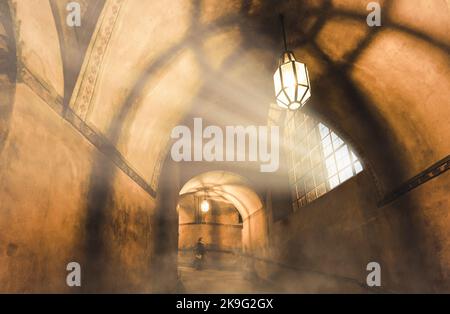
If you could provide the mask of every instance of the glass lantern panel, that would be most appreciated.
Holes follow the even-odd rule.
[[[306,68],[305,64],[299,62],[295,62],[296,69],[297,73],[298,80],[298,84],[300,84],[308,86],[308,81],[306,72]]]
[[[283,108],[288,108],[289,101],[285,95],[284,92],[280,92],[280,93],[277,97],[277,101],[278,105],[282,107]]]
[[[299,102],[301,101],[308,89],[307,87],[302,85],[298,85],[297,88],[298,92],[296,101]]]
[[[281,83],[280,71],[278,68],[274,75],[274,79],[275,93],[277,96],[279,92],[280,92],[282,88]]]
[[[283,88],[285,89],[291,87],[291,88],[296,86],[297,85],[297,81],[294,72],[293,64],[294,63],[291,62],[284,64],[279,68],[281,68],[283,83]]]
[[[311,95],[311,90],[309,87],[307,91],[306,92],[306,93],[301,101],[302,103],[303,104],[304,104],[310,99]]]
[[[289,87],[285,88],[286,93],[289,99],[289,101],[290,103],[295,101],[296,100],[295,95],[295,86],[291,86],[293,87]]]

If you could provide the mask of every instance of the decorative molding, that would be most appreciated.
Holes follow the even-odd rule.
[[[45,83],[45,81],[34,74],[24,65],[21,69],[21,76],[23,83],[30,87],[30,89],[54,110],[59,115],[65,120],[67,121],[93,145],[106,156],[120,169],[137,184],[152,197],[156,199],[156,192],[128,163],[118,150],[110,143],[108,139],[94,130],[73,111],[70,108],[65,110],[63,106],[63,99],[52,87]]]
[[[91,107],[91,103],[99,76],[101,72],[103,62],[107,49],[110,40],[124,0],[113,0],[106,1],[90,43],[76,84],[69,105],[72,110],[85,122]]]
[[[185,226],[198,225],[202,225],[219,226],[226,226],[226,227],[242,229],[243,228],[243,224],[231,224],[212,222],[189,222],[185,223],[179,223],[179,226]]]
[[[398,188],[389,193],[379,204],[379,207],[382,207],[394,201],[400,197],[430,180],[439,176],[446,172],[450,167],[450,155],[441,160],[407,181]]]

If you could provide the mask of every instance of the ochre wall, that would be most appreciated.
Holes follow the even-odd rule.
[[[363,172],[312,203],[274,224],[270,234],[271,244],[271,261],[282,265],[269,264],[268,276],[287,291],[308,292],[370,292],[366,284],[366,267],[369,262],[378,262],[381,266],[382,287],[371,290],[377,292],[423,292],[450,291],[449,254],[450,239],[448,233],[449,217],[446,213],[449,207],[447,192],[449,188],[449,174],[447,173],[421,186],[384,207],[377,207],[378,200],[372,189],[373,185],[367,172]]]
[[[180,225],[179,230],[179,249],[192,249],[195,245],[198,239],[202,237],[203,241],[206,245],[208,249],[240,252],[242,245],[242,226],[234,225],[197,224],[190,224],[186,225]]]
[[[38,97],[24,84],[19,83],[8,137],[0,159],[0,248],[0,292],[68,292],[91,291],[151,291],[151,277],[157,275],[150,273],[149,268],[152,256],[152,241],[156,241],[152,231],[153,217],[155,213],[155,200],[120,170]],[[66,264],[73,261],[80,262],[82,269],[82,290],[66,288]]]
[[[66,73],[62,61],[65,47],[59,42],[58,31],[50,4],[39,0],[13,1],[0,4],[2,29],[6,35],[1,47],[10,54],[5,62],[9,82],[1,72],[2,102],[0,140],[0,292],[128,292],[173,291],[176,284],[177,217],[169,216],[175,212],[175,204],[165,202],[171,209],[166,211],[161,205],[161,199],[174,199],[164,188],[161,198],[155,199],[159,194],[146,187],[145,183],[150,184],[150,178],[143,183],[131,166],[114,151],[115,142],[106,142],[97,127],[84,118],[78,119],[63,100],[72,92],[65,89]],[[77,261],[81,266],[82,288],[68,288],[66,284],[66,264]],[[110,1],[106,13],[115,10]],[[163,165],[159,159],[155,172]]]

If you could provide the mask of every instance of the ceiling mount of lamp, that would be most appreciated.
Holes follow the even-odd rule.
[[[292,110],[296,110],[304,106],[311,96],[311,91],[309,75],[306,65],[303,63],[296,61],[293,51],[288,50],[287,45],[286,32],[284,22],[284,16],[280,14],[280,20],[282,28],[284,47],[284,51],[280,58],[277,70],[274,75],[274,80],[275,92],[277,103],[281,108]]]

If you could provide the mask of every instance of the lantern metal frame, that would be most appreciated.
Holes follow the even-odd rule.
[[[293,52],[287,49],[287,45],[286,34],[283,15],[280,15],[280,19],[283,35],[284,51],[279,60],[277,70],[274,75],[275,92],[277,103],[281,108],[292,110],[296,110],[302,107],[307,103],[311,96],[311,87],[309,75],[306,64],[299,62],[296,60]],[[292,71],[293,79],[292,86],[286,86],[285,83],[284,73],[286,73],[284,69],[287,65],[291,67],[288,71]],[[303,70],[304,78],[299,77],[299,70]],[[287,91],[288,88],[295,88],[294,93]],[[298,93],[304,93],[301,95]]]

